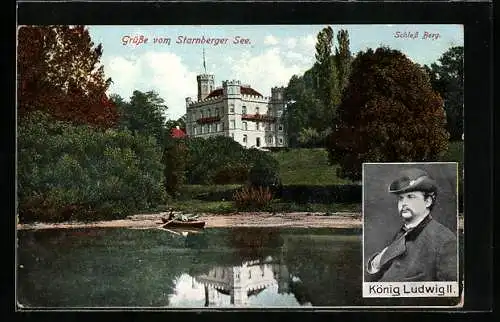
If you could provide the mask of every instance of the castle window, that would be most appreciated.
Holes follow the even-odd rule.
[[[283,138],[279,138],[279,143],[280,145],[283,144]]]
[[[229,111],[230,113],[234,113],[234,104],[230,104],[230,108]]]
[[[247,135],[243,135],[243,143],[245,143],[246,145],[247,141]]]
[[[246,106],[242,106],[242,114],[247,114],[247,110]]]
[[[247,126],[247,122],[243,122],[242,125],[243,123],[243,130],[248,130]]]
[[[219,117],[220,116],[220,112],[218,107],[216,110],[216,116]]]
[[[271,144],[273,143],[273,138],[274,137],[270,136],[268,138],[268,143]]]
[[[256,139],[256,146],[259,147],[260,147],[261,144],[260,139],[258,136]]]
[[[283,131],[283,125],[280,124],[278,128],[279,131]]]
[[[231,129],[235,129],[235,120],[231,120]]]
[[[208,109],[208,111],[207,116],[210,117],[212,116],[211,111],[211,109]]]
[[[256,114],[259,114],[259,108],[260,107],[256,106],[255,111]]]
[[[231,136],[234,141],[234,133],[232,133]]]
[[[197,125],[193,126],[193,131],[194,135],[197,135],[197,126],[195,126]]]
[[[260,123],[258,122],[256,122],[256,130],[260,130]]]

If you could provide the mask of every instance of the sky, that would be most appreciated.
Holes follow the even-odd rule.
[[[106,77],[111,77],[113,82],[107,94],[118,94],[128,101],[134,90],[147,91],[154,90],[164,99],[168,109],[166,119],[177,119],[186,113],[185,98],[190,97],[196,100],[197,92],[196,75],[206,72],[215,76],[215,86],[219,88],[224,80],[240,80],[243,84],[247,84],[265,96],[270,96],[271,88],[277,86],[286,86],[292,75],[301,75],[314,64],[316,36],[326,25],[236,25],[204,26],[88,26],[93,43],[103,45],[103,54],[101,59]],[[350,49],[353,54],[383,45],[400,50],[413,61],[422,64],[430,64],[437,61],[441,55],[453,46],[463,46],[463,25],[331,25],[335,33],[342,28],[349,32]],[[210,39],[210,43],[200,44],[193,43],[192,38]]]

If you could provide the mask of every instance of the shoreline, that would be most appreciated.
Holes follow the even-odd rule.
[[[241,212],[224,215],[208,214],[202,214],[197,218],[206,222],[205,228],[244,227],[280,227],[287,228],[291,227],[302,228],[336,228],[341,229],[346,228],[357,229],[362,229],[362,219],[360,213],[337,213],[326,215],[323,213],[309,213],[305,212],[285,213],[249,212]],[[161,218],[168,216],[167,212],[152,214],[142,214],[130,216],[125,219],[93,222],[73,222],[51,223],[43,223],[39,222],[26,224],[18,223],[17,230],[65,229],[86,228],[124,228],[139,229],[158,228],[161,224]],[[459,228],[463,230],[463,218],[459,219]]]

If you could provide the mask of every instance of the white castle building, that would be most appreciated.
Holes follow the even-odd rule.
[[[271,97],[265,97],[248,85],[243,85],[238,81],[222,81],[222,87],[214,88],[214,75],[206,74],[197,75],[198,91],[197,102],[190,98],[186,98],[186,131],[188,136],[204,138],[221,135],[231,137],[243,146],[248,148],[283,147],[288,146],[283,121],[283,114],[286,108],[284,97],[284,87],[275,87],[271,89]]]

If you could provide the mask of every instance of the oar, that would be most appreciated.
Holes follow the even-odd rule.
[[[165,226],[174,221],[175,219],[176,218],[173,219],[168,221],[164,223],[163,222],[163,226]]]
[[[165,230],[169,232],[177,235],[181,235],[180,233],[170,230],[166,228],[160,227],[158,227],[158,229]]]

